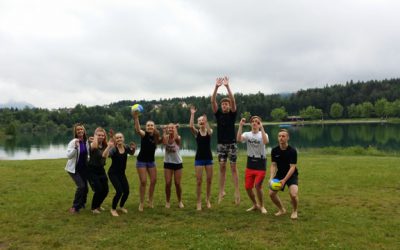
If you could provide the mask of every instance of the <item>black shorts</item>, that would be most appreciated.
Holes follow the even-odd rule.
[[[293,176],[286,182],[284,187],[282,187],[281,191],[284,191],[285,187],[286,186],[290,187],[292,185],[297,185],[298,187],[298,176],[296,175],[297,176]],[[280,179],[280,178],[277,179],[279,179],[281,180],[282,179],[284,179],[282,178]]]
[[[167,169],[174,170],[178,170],[183,168],[183,164],[181,163],[175,164],[177,163],[170,163],[164,162],[164,168]]]

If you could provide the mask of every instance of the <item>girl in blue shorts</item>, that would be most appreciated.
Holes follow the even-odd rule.
[[[156,146],[162,142],[159,131],[157,130],[153,121],[146,121],[145,131],[141,129],[139,119],[139,112],[134,112],[133,114],[135,126],[135,130],[137,134],[141,136],[141,142],[140,151],[138,155],[136,165],[140,183],[140,202],[138,210],[143,212],[144,206],[144,200],[146,188],[147,180],[147,174],[150,178],[149,197],[148,201],[150,209],[154,207],[153,202],[153,196],[156,182],[157,174],[155,160],[155,154]]]
[[[213,158],[211,150],[211,140],[212,130],[208,124],[206,115],[198,116],[198,124],[199,130],[194,125],[194,116],[196,111],[196,108],[192,106],[191,108],[190,127],[192,133],[196,139],[197,147],[195,159],[195,168],[197,183],[196,191],[197,197],[197,210],[200,211],[202,210],[201,194],[202,184],[202,179],[203,169],[205,169],[207,178],[206,197],[206,204],[207,208],[211,208],[211,204],[210,200],[211,194],[211,187],[213,172]]]

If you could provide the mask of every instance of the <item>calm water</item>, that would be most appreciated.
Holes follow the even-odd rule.
[[[387,151],[400,151],[400,124],[349,124],[347,125],[317,125],[295,126],[287,127],[291,134],[290,144],[300,149],[305,148],[315,148],[331,146],[345,147],[354,146],[363,146],[361,147],[373,146],[379,149]],[[17,136],[16,138],[0,141],[0,160],[27,159],[40,159],[65,158],[67,144],[72,137],[70,132],[65,134],[39,135],[25,134]],[[194,138],[188,128],[180,128],[179,132],[182,138],[182,155],[194,155],[196,148],[196,144]],[[277,124],[276,126],[264,126],[270,138],[269,150],[273,146],[277,145],[277,133],[280,128]],[[140,142],[140,138],[131,131],[124,132],[127,142],[134,140],[138,145]],[[213,134],[212,148],[216,150],[216,135]],[[158,155],[163,155],[163,148],[159,146],[156,153]],[[244,131],[248,131],[251,127],[247,127]],[[239,145],[239,148],[244,149],[243,145]]]

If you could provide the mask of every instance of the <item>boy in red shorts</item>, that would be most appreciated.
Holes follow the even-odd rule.
[[[245,123],[245,118],[242,118],[239,125],[237,136],[237,142],[247,142],[247,162],[245,174],[245,188],[249,197],[253,203],[253,206],[246,210],[251,211],[260,210],[264,214],[268,213],[264,206],[262,184],[265,177],[266,171],[266,153],[265,146],[269,141],[267,133],[265,132],[261,122],[261,118],[257,116],[254,116],[250,118],[251,131],[242,133],[243,127]],[[258,203],[256,197],[253,190],[255,186]]]

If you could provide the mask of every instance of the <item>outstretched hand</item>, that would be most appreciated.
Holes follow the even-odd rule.
[[[216,86],[217,88],[221,86],[223,83],[224,78],[217,78],[216,81]]]
[[[240,125],[243,126],[245,124],[246,120],[246,118],[242,118],[240,121]]]
[[[195,114],[197,110],[195,107],[196,106],[191,106],[190,108],[191,114]]]
[[[227,87],[229,86],[229,79],[226,75],[223,79],[223,85]]]

